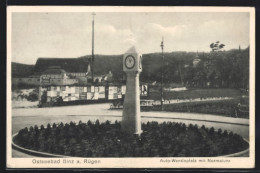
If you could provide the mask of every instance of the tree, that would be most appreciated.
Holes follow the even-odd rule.
[[[184,71],[183,79],[185,84],[187,85],[187,83],[190,87],[192,85],[193,86],[192,82],[193,82],[194,75],[195,71],[195,68],[191,66],[189,66],[185,68]]]
[[[37,93],[33,91],[34,92],[30,92],[28,97],[27,98],[28,101],[33,101],[31,102],[36,101],[38,100],[38,93]]]
[[[202,87],[205,86],[206,78],[206,74],[204,68],[204,64],[203,62],[199,62],[194,71],[193,77],[192,81],[196,84],[196,86]]]
[[[214,42],[216,43],[212,43],[211,42],[210,47],[212,50],[212,52],[217,51],[221,51],[221,49],[222,49],[226,46],[224,44],[220,44],[220,42],[218,41]]]
[[[41,103],[46,103],[47,101],[47,91],[43,91],[41,98]]]

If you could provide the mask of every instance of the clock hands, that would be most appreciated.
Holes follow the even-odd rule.
[[[129,55],[131,56],[127,56],[125,60],[125,64],[126,68],[131,69],[133,68],[135,64],[135,60],[133,56]]]

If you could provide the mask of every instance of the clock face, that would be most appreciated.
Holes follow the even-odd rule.
[[[129,55],[130,56],[127,56],[125,60],[125,64],[126,68],[131,69],[134,67],[135,63],[135,58],[133,56]]]

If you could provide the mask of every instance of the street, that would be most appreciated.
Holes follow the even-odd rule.
[[[12,133],[16,133],[22,128],[36,125],[40,126],[41,125],[47,126],[48,122],[50,124],[63,122],[64,123],[68,123],[71,121],[78,123],[81,119],[82,122],[87,122],[88,120],[95,121],[98,119],[101,122],[108,120],[112,122],[116,121],[121,121],[122,115],[122,110],[109,110],[110,104],[106,103],[102,103],[104,104],[86,105],[72,106],[40,108],[26,108],[12,109]],[[153,121],[163,122],[166,121],[180,122],[188,124],[196,124],[199,126],[205,125],[207,127],[213,127],[216,129],[220,128],[223,130],[225,129],[229,131],[240,134],[244,138],[248,139],[249,135],[249,120],[247,119],[227,117],[205,114],[192,113],[170,112],[141,112],[142,122]]]

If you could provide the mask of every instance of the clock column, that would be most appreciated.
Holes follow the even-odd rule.
[[[142,70],[140,65],[141,58],[140,54],[137,53],[134,47],[132,47],[124,54],[123,65],[123,69],[125,72],[127,77],[126,86],[126,91],[124,101],[123,112],[122,127],[122,131],[133,134],[140,134],[142,133],[141,126],[140,105],[140,98],[139,79],[139,75]],[[134,65],[133,62],[133,58],[134,60]]]
[[[139,134],[142,132],[141,129],[141,125],[140,108],[139,81],[139,72],[137,72],[131,71],[133,72],[128,72],[126,73],[127,77],[126,90],[124,101],[123,111],[122,130],[126,132],[135,134]]]

